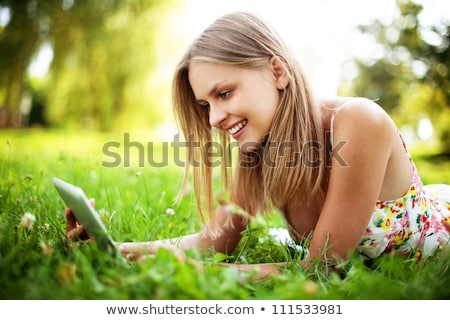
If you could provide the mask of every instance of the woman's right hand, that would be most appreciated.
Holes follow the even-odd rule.
[[[66,237],[71,240],[74,241],[82,241],[89,240],[89,236],[86,231],[83,225],[79,224],[73,212],[70,208],[66,208],[65,210],[66,228]],[[95,203],[95,199],[90,199],[90,204],[94,207]]]

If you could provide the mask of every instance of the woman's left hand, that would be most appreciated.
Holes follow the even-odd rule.
[[[153,242],[127,242],[117,243],[119,250],[126,259],[130,261],[136,261],[140,263],[150,258],[154,257],[159,249],[165,249],[169,251],[182,263],[186,262],[187,258],[184,251],[176,246],[171,244],[163,243],[157,241]]]

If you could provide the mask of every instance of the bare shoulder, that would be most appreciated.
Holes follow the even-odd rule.
[[[362,134],[363,136],[376,138],[379,139],[391,137],[395,133],[396,128],[391,118],[382,107],[375,102],[366,98],[349,98],[336,109],[334,124],[335,136],[344,135]]]
[[[365,98],[349,98],[337,109],[336,116],[336,120],[341,119],[355,121],[362,121],[371,123],[375,124],[380,123],[385,123],[392,122],[390,118],[383,108],[375,102],[369,99]]]

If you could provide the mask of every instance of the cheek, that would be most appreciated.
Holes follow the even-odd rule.
[[[271,102],[272,101],[273,110],[276,110],[278,107],[280,103],[281,99],[281,94],[282,94],[278,89],[274,88],[273,87],[274,91],[273,89],[271,96],[272,98]]]
[[[280,92],[272,85],[267,84],[264,86],[262,86],[257,94],[259,103],[262,107],[261,116],[271,119],[279,105],[281,97],[280,96]]]
[[[269,104],[270,102],[271,107],[276,108],[276,106],[278,106],[280,98],[280,92],[278,88],[276,86],[273,79],[271,74],[267,74],[264,78],[259,89],[259,93],[265,96],[265,102],[266,100]]]
[[[274,116],[279,106],[280,102],[280,96],[277,90],[271,94],[266,95],[265,97],[264,106],[264,110],[260,110],[260,118],[263,122],[267,128],[265,129],[269,129],[268,127],[272,122]]]
[[[261,119],[270,118],[274,112],[278,107],[280,100],[280,96],[278,91],[267,91],[267,88],[261,88],[261,91],[254,91],[250,94],[245,96],[241,101],[246,102],[241,105],[250,115],[255,116]]]

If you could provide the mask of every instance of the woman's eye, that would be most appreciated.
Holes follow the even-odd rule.
[[[219,97],[220,99],[224,99],[228,98],[231,93],[231,91],[227,91],[229,90],[225,91],[219,93]]]
[[[209,103],[204,103],[206,104],[200,104],[201,107],[205,110],[209,110],[209,105],[210,107]]]

